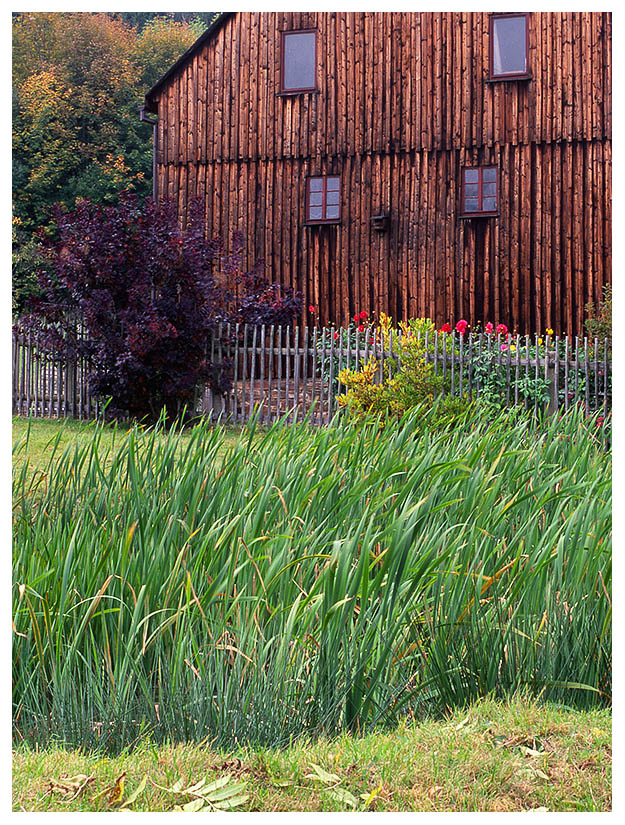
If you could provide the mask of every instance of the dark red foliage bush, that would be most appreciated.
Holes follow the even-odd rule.
[[[84,200],[72,213],[56,212],[57,238],[46,243],[53,267],[39,276],[44,295],[33,302],[31,314],[23,320],[23,326],[36,327],[50,347],[66,356],[87,356],[92,367],[88,377],[91,391],[103,398],[110,398],[109,413],[154,421],[165,407],[168,417],[177,417],[184,405],[191,405],[196,387],[208,384],[218,393],[229,389],[229,363],[210,362],[210,343],[219,323],[236,320],[251,323],[288,323],[301,306],[300,298],[265,282],[258,263],[249,274],[240,272],[243,238],[237,234],[228,253],[222,239],[206,239],[204,212],[200,202],[191,203],[184,230],[180,229],[175,202],[155,203],[149,199],[142,207],[134,195],[123,192],[116,207],[103,207]],[[79,318],[84,334],[76,333]]]

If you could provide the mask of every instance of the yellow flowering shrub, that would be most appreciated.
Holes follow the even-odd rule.
[[[381,313],[379,325],[380,336],[385,346],[391,349],[394,357],[387,358],[384,363],[384,370],[380,370],[379,361],[372,357],[358,369],[342,369],[337,378],[347,391],[338,397],[338,405],[347,411],[350,416],[360,419],[370,416],[387,415],[394,418],[400,417],[419,404],[431,405],[436,397],[446,389],[443,376],[434,372],[433,364],[426,361],[426,349],[425,332],[431,333],[433,347],[435,328],[430,319],[416,319],[400,323],[401,337],[392,327],[390,317]],[[466,399],[446,397],[442,405],[443,417],[448,413],[455,415],[466,409]]]

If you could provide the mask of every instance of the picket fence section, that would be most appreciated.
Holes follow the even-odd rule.
[[[223,396],[206,389],[201,410],[210,417],[245,422],[255,410],[261,422],[268,423],[285,416],[295,421],[306,416],[314,423],[328,423],[338,408],[338,396],[346,389],[340,386],[336,376],[345,368],[354,369],[373,358],[377,365],[377,380],[384,381],[388,359],[398,366],[402,363],[399,354],[402,332],[391,331],[383,337],[378,330],[360,332],[356,329],[259,327],[244,325],[225,325],[212,343],[211,357],[230,364],[232,372],[232,389]],[[484,383],[476,375],[478,362],[489,371],[497,371],[504,386],[506,403],[555,411],[581,402],[588,413],[602,408],[606,415],[611,405],[611,364],[608,341],[576,337],[548,338],[545,346],[538,336],[508,336],[480,334],[459,335],[455,331],[449,334],[436,332],[417,336],[421,341],[425,357],[435,373],[447,379],[447,392],[472,399],[480,394]],[[543,399],[530,400],[525,392],[529,379],[542,380],[545,390]]]
[[[103,404],[90,393],[87,380],[88,366],[83,359],[66,360],[57,353],[43,347],[36,334],[13,333],[12,350],[12,415],[53,418],[68,417],[82,419],[96,418],[100,415]]]
[[[222,325],[209,344],[211,361],[221,363],[231,377],[231,390],[220,395],[207,388],[196,393],[195,412],[219,419],[243,424],[256,412],[261,423],[269,423],[286,416],[293,422],[307,417],[314,424],[328,423],[337,411],[339,394],[345,391],[336,378],[343,368],[354,369],[375,358],[377,381],[384,381],[391,358],[394,369],[402,363],[399,355],[402,332],[391,331],[383,337],[378,330],[361,332],[357,329],[234,325]],[[542,343],[538,337],[453,333],[438,332],[417,336],[432,370],[446,379],[446,392],[474,399],[483,391],[485,381],[495,370],[507,402],[552,411],[582,403],[587,413],[603,410],[606,415],[611,406],[611,360],[608,340],[551,337]],[[35,338],[13,333],[13,415],[88,418],[99,416],[104,406],[88,392],[87,365],[80,360],[69,363],[42,349]]]

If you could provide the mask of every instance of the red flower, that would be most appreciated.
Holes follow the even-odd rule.
[[[504,335],[508,333],[508,329],[506,325],[504,324],[499,324],[496,328],[496,332],[499,334]]]
[[[446,323],[440,328],[439,332],[444,333],[450,333],[452,330],[450,323]]]
[[[492,334],[494,331],[494,326],[492,322],[488,322],[485,326],[484,330],[486,334]]]
[[[308,311],[312,314],[314,314],[316,311],[314,305],[310,305],[308,308]]]
[[[375,343],[374,339],[372,338],[369,339],[369,344],[372,345]]]
[[[360,318],[358,314],[357,314],[353,316],[353,321],[358,324],[360,320]]]
[[[460,333],[460,334],[464,334],[464,333],[469,325],[467,321],[463,319],[462,319],[457,322],[456,327],[456,331]]]
[[[359,318],[362,320],[364,320],[368,318],[368,314],[367,311],[364,310],[360,312]]]
[[[364,332],[365,330],[365,328],[362,324],[358,326],[358,331],[360,332]]]
[[[339,338],[339,334],[336,330],[334,333],[334,340],[337,340]]]

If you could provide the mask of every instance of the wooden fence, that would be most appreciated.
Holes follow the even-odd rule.
[[[67,360],[44,348],[35,334],[13,332],[12,353],[12,415],[55,418],[66,417],[82,419],[95,418],[100,414],[103,404],[89,392],[87,378],[88,366],[82,358]]]
[[[222,363],[232,378],[231,390],[220,395],[207,388],[196,394],[195,412],[237,423],[247,422],[256,409],[262,424],[287,416],[294,422],[306,417],[315,424],[328,423],[338,408],[338,396],[345,391],[336,378],[343,368],[356,368],[372,358],[376,360],[376,380],[382,382],[389,373],[401,366],[402,333],[392,331],[381,337],[379,330],[360,332],[356,329],[269,327],[225,324],[210,343],[210,361]],[[484,393],[499,392],[507,404],[521,404],[526,408],[556,410],[582,404],[587,413],[603,410],[606,415],[611,405],[611,359],[608,341],[575,337],[540,339],[540,337],[437,333],[416,334],[416,342],[433,371],[444,378],[444,392],[472,399]],[[13,415],[88,418],[98,416],[103,406],[88,392],[86,365],[80,361],[67,363],[42,350],[35,339],[13,334]]]

